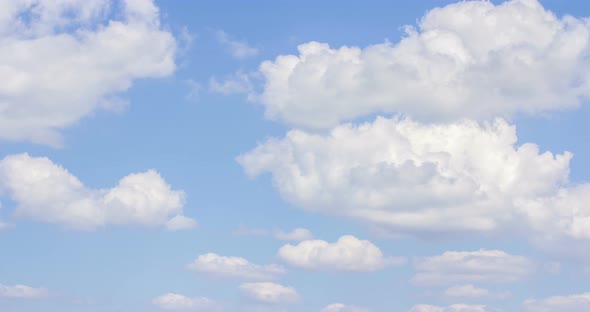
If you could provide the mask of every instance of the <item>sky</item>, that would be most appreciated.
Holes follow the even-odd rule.
[[[590,306],[590,206],[590,105],[590,5],[580,1],[540,0],[479,1],[342,1],[338,2],[292,1],[8,0],[0,2],[0,205],[0,312],[244,311],[401,312],[582,311]]]

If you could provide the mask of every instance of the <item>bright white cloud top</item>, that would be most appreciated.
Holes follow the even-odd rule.
[[[187,229],[188,218],[182,216],[185,197],[184,191],[173,190],[159,174],[153,170],[129,175],[121,179],[115,187],[108,189],[92,189],[87,187],[77,178],[62,167],[43,157],[32,157],[27,154],[8,155],[0,161],[0,189],[17,203],[15,215],[38,221],[58,224],[75,229],[91,230],[110,225],[140,225],[149,227],[168,226],[170,230]],[[184,220],[182,226],[178,226],[178,216]]]
[[[252,299],[259,302],[273,304],[293,304],[299,302],[301,299],[295,288],[291,287],[269,282],[261,282],[259,283],[244,283],[239,286],[239,288],[244,295]]]
[[[210,311],[214,308],[216,308],[216,303],[210,299],[203,297],[198,297],[192,298],[179,294],[172,293],[168,293],[157,297],[152,300],[153,304],[164,310],[183,311]]]
[[[367,240],[362,240],[350,235],[346,235],[339,238],[336,242],[331,243],[321,240],[311,240],[303,241],[296,245],[287,244],[280,248],[277,256],[287,263],[293,266],[311,270],[326,270],[349,271],[375,271],[383,268],[389,265],[399,265],[405,263],[405,259],[398,257],[385,257],[379,248]]]
[[[109,0],[25,1],[10,0],[1,2],[0,9],[3,13],[0,17],[0,79],[6,82],[0,86],[0,140],[23,140],[52,145],[61,145],[59,130],[74,124],[97,109],[120,109],[124,101],[116,97],[123,91],[127,90],[135,79],[167,76],[174,72],[176,41],[172,34],[161,27],[158,9],[151,0],[137,0],[113,1]],[[121,16],[115,20],[110,16]]]
[[[278,265],[273,264],[267,265],[260,265],[254,264],[243,258],[232,256],[223,256],[213,253],[208,253],[199,256],[191,263],[187,266],[190,270],[201,273],[205,273],[222,277],[259,281],[272,280],[285,273],[285,269]]]
[[[25,285],[12,285],[14,286],[4,285],[0,284],[0,298],[17,299],[38,299],[47,298],[49,295],[49,291],[44,288],[37,288]]]
[[[523,256],[515,256],[499,250],[482,250],[476,251],[447,251],[440,255],[418,259],[414,260],[414,265],[416,273],[412,279],[413,284],[424,286],[433,285],[447,285],[464,282],[508,283],[522,280],[530,276],[536,269],[535,263]]]
[[[575,107],[590,95],[590,81],[586,74],[590,66],[590,62],[585,54],[590,45],[590,25],[586,20],[570,17],[558,18],[534,0],[516,0],[497,5],[487,1],[465,1],[432,10],[419,20],[418,28],[406,27],[406,36],[398,43],[387,42],[362,48],[345,46],[334,49],[323,43],[311,42],[299,45],[299,55],[280,55],[273,61],[261,63],[260,72],[264,77],[264,89],[259,97],[266,110],[266,116],[296,126],[310,128],[330,128],[340,122],[375,113],[404,113],[421,120],[454,120],[466,117],[480,119],[523,113],[535,113]]]

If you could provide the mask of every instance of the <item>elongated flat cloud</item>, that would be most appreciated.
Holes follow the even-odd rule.
[[[151,227],[166,226],[171,230],[186,229],[188,218],[182,216],[185,196],[183,191],[173,190],[156,171],[151,170],[141,173],[131,174],[121,179],[115,187],[108,189],[90,189],[64,168],[43,157],[32,157],[27,154],[9,155],[0,161],[0,189],[16,202],[16,215],[38,221],[63,225],[70,228],[90,230],[109,225],[139,225]],[[183,226],[179,226],[178,216],[184,217]]]
[[[285,273],[285,269],[278,265],[260,265],[254,264],[243,258],[239,257],[233,257],[221,256],[214,253],[208,253],[198,256],[193,262],[188,265],[188,269],[198,272],[210,274],[225,277],[259,281],[272,280]]]
[[[418,259],[414,263],[416,273],[412,279],[413,284],[424,286],[433,285],[447,285],[464,282],[506,283],[519,281],[531,275],[536,269],[535,263],[525,257],[512,255],[500,250],[482,250],[476,251],[447,251],[440,255]]]
[[[0,79],[5,82],[0,87],[0,140],[23,140],[52,145],[61,145],[59,130],[74,124],[97,109],[119,109],[123,101],[117,98],[120,93],[128,89],[136,79],[171,75],[175,69],[175,57],[176,41],[170,32],[164,30],[160,25],[159,11],[152,0],[78,0],[50,1],[36,0],[28,1],[6,0],[0,4],[0,47]]]
[[[526,300],[523,306],[525,312],[574,312],[583,311],[590,306],[590,293],[582,293],[573,295],[557,296],[541,299],[532,299]]]
[[[476,305],[458,304],[454,304],[446,307],[430,305],[423,304],[419,304],[411,308],[408,312],[485,312],[492,311],[488,309],[483,305]]]
[[[0,284],[0,298],[26,299],[38,299],[45,298],[49,296],[48,290],[44,288],[37,288],[25,285],[15,285],[11,286],[5,285]]]
[[[290,241],[302,241],[309,240],[313,239],[313,234],[308,229],[302,228],[296,228],[289,232],[285,232],[281,230],[279,230],[275,231],[274,236],[276,239]]]
[[[590,23],[585,19],[579,19],[569,16],[558,18],[535,0],[512,0],[496,6],[491,1],[463,1],[430,11],[420,19],[416,28],[407,25],[405,37],[396,43],[387,42],[363,47],[345,46],[333,49],[325,43],[311,42],[299,45],[297,55],[278,55],[275,60],[263,62],[259,70],[264,79],[264,90],[257,96],[265,108],[267,117],[300,127],[311,128],[329,128],[341,122],[376,113],[403,113],[418,120],[447,121],[468,118],[479,120],[522,113],[530,114],[576,107],[590,95],[590,79],[586,73],[590,68],[590,61],[586,56],[590,43]]]
[[[367,240],[360,240],[350,235],[346,235],[339,238],[335,243],[331,243],[321,240],[309,240],[301,242],[297,245],[288,244],[280,248],[277,256],[287,263],[293,266],[311,270],[328,270],[351,271],[375,271],[383,268],[389,265],[402,264],[405,262],[405,258],[389,258],[385,257],[379,248]]]
[[[243,294],[252,299],[263,303],[278,304],[288,304],[297,303],[301,298],[294,288],[274,283],[266,282],[262,282],[258,283],[244,283],[239,286],[240,289]]]
[[[168,293],[157,297],[152,300],[153,304],[164,310],[185,311],[209,311],[216,307],[216,303],[212,300],[204,297],[196,297],[192,298],[179,294],[172,293]]]
[[[327,306],[322,309],[321,312],[367,312],[371,311],[369,309],[353,306],[343,304],[339,303],[335,303]]]
[[[475,286],[471,284],[467,284],[463,285],[453,286],[445,290],[445,295],[452,297],[459,297],[474,298],[485,297],[490,295],[490,291],[484,288],[480,288]]]
[[[511,224],[517,219],[528,218],[541,228],[550,222],[552,211],[563,207],[552,208],[545,205],[537,208],[536,202],[550,200],[558,193],[559,187],[567,185],[571,152],[555,155],[549,152],[540,152],[535,144],[527,143],[517,146],[516,128],[500,118],[492,123],[480,124],[472,120],[446,124],[425,124],[406,119],[378,117],[374,122],[356,125],[348,124],[336,127],[326,134],[316,134],[298,130],[290,130],[284,138],[268,140],[249,152],[236,158],[248,175],[254,177],[266,173],[271,174],[274,185],[286,200],[303,209],[356,218],[397,232],[493,231]],[[564,215],[571,211],[583,217],[588,209],[577,212],[565,206]],[[567,222],[555,227],[560,231],[570,230]],[[586,231],[584,227],[577,226],[579,233]]]

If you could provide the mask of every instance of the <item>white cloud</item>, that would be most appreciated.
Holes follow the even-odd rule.
[[[249,99],[253,99],[254,95],[253,96],[254,85],[252,81],[252,74],[242,72],[238,71],[220,80],[214,77],[211,78],[209,82],[209,92],[220,93],[226,95],[244,93],[248,94]]]
[[[416,305],[409,310],[409,312],[485,312],[490,311],[483,305],[475,305],[459,304],[455,304],[445,307],[430,305],[420,304]]]
[[[274,234],[274,237],[279,240],[294,241],[300,241],[309,240],[313,239],[313,234],[308,229],[302,228],[297,228],[289,232],[285,232],[281,230],[276,230]]]
[[[74,124],[97,109],[120,109],[121,100],[116,96],[128,89],[135,79],[167,76],[174,72],[176,43],[173,35],[160,27],[158,9],[151,0],[124,0],[120,6],[118,2],[99,0],[27,1],[7,0],[0,4],[0,67],[0,80],[5,81],[0,88],[0,140],[23,140],[52,145],[61,145],[61,137],[59,130]],[[114,16],[120,19],[109,19]],[[120,7],[122,11],[114,11]]]
[[[262,282],[258,283],[242,283],[239,288],[244,294],[250,298],[263,303],[280,304],[288,304],[300,302],[300,296],[294,288],[268,282]]]
[[[208,253],[198,256],[193,262],[188,265],[188,268],[193,271],[226,277],[250,280],[269,280],[274,279],[285,273],[284,268],[278,265],[259,265],[251,263],[247,260],[240,257],[233,257],[221,256],[214,253]]]
[[[39,221],[60,224],[70,228],[90,230],[109,225],[124,225],[133,224],[153,227],[166,225],[171,219],[182,215],[185,198],[184,192],[173,190],[156,171],[151,170],[141,173],[131,174],[121,179],[116,187],[108,189],[90,189],[64,168],[43,157],[32,157],[27,154],[9,155],[0,161],[0,188],[16,202],[16,215]]]
[[[549,152],[540,152],[535,144],[527,143],[517,146],[516,128],[500,118],[492,123],[480,124],[472,120],[446,124],[425,124],[406,119],[378,117],[374,122],[355,125],[347,124],[336,127],[326,134],[315,134],[299,130],[290,130],[283,139],[270,139],[236,159],[252,178],[267,172],[272,175],[273,184],[286,200],[307,210],[356,218],[393,231],[404,232],[485,231],[497,230],[536,212],[535,208],[525,209],[524,201],[555,195],[559,186],[567,184],[571,152],[555,155]]]
[[[212,309],[216,307],[216,303],[212,300],[204,297],[197,297],[193,298],[187,297],[183,295],[172,293],[168,293],[155,298],[152,301],[152,303],[162,309],[167,310],[197,311],[203,311]]]
[[[327,306],[322,309],[321,312],[367,312],[371,311],[369,309],[353,306],[343,304],[339,303],[335,303]]]
[[[524,302],[524,311],[531,312],[577,312],[586,310],[590,305],[590,293],[582,293],[584,294],[579,294],[564,296],[555,296],[543,299],[529,299]]]
[[[24,285],[19,285],[9,286],[0,284],[0,298],[8,298],[31,299],[39,299],[48,297],[49,293],[47,289],[41,288],[36,288]]]
[[[243,59],[255,56],[259,53],[258,49],[250,46],[247,42],[233,39],[225,32],[219,29],[216,33],[216,37],[219,42],[223,45],[234,58],[239,59]]]
[[[461,297],[476,298],[485,297],[490,295],[490,291],[486,289],[482,288],[478,288],[471,284],[466,284],[464,285],[459,285],[450,287],[445,290],[445,295],[452,297]]]
[[[531,275],[536,269],[536,265],[526,257],[511,255],[503,251],[497,250],[483,250],[476,251],[449,251],[445,252],[441,255],[414,260],[414,266],[417,272],[412,279],[412,282],[417,285],[445,285],[466,282],[498,282],[502,283],[519,281]]]
[[[192,229],[198,226],[196,220],[187,217],[182,215],[178,215],[174,217],[167,221],[165,225],[168,230],[173,231],[179,231]]]
[[[298,46],[298,55],[280,55],[273,61],[263,62],[259,69],[265,80],[264,91],[259,95],[267,117],[293,125],[311,128],[329,128],[344,120],[350,120],[375,113],[404,113],[421,120],[456,120],[464,117],[479,119],[523,113],[535,113],[575,107],[590,96],[590,79],[586,74],[590,68],[590,60],[584,55],[590,46],[590,22],[569,16],[558,18],[535,0],[514,0],[495,5],[490,1],[463,1],[430,11],[419,20],[417,29],[407,25],[405,36],[397,43],[386,42],[361,48],[352,46],[333,48],[324,43],[310,42]]]
[[[367,240],[360,240],[353,236],[346,235],[339,238],[335,243],[331,243],[321,240],[309,240],[301,242],[297,245],[286,244],[278,250],[278,256],[287,263],[293,266],[311,270],[329,270],[352,271],[375,271],[383,268],[389,265],[398,265],[405,262],[405,258],[388,258],[384,256],[379,248]]]

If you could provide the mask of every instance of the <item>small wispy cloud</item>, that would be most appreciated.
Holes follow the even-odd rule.
[[[217,30],[215,33],[218,42],[222,44],[234,58],[239,59],[243,59],[255,56],[259,53],[258,49],[251,46],[246,42],[244,41],[234,39],[228,34],[222,30]]]

